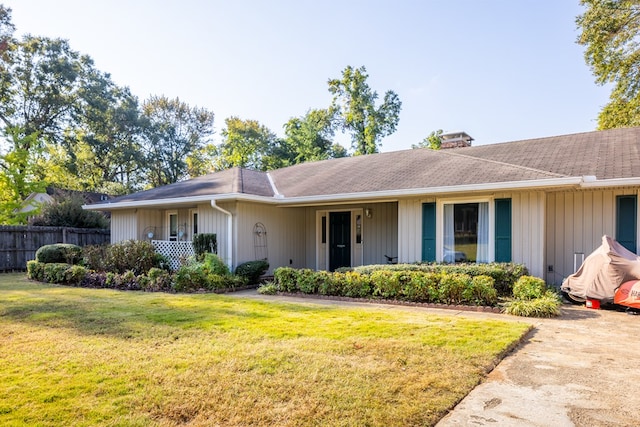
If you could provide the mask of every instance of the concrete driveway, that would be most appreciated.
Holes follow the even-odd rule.
[[[611,310],[594,310],[579,306],[565,305],[562,309],[562,316],[554,319],[530,319],[498,314],[384,305],[379,305],[389,309],[407,309],[478,318],[487,317],[518,321],[529,321],[535,326],[524,341],[488,375],[487,379],[473,390],[446,416],[438,423],[437,427],[462,426],[557,426],[640,426],[640,315],[634,316]],[[229,295],[271,300],[326,304],[359,305],[364,303],[259,295],[254,289]]]
[[[640,426],[640,317],[609,310],[594,310],[576,306],[565,306],[559,319],[535,320],[535,327],[525,340],[490,373],[486,381],[479,385],[464,399],[436,426],[636,426]]]

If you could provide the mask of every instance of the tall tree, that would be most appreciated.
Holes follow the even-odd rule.
[[[399,120],[399,115],[401,108],[401,102],[397,94],[390,90],[385,93],[383,101],[380,105],[376,106],[377,92],[371,89],[367,83],[368,75],[364,66],[357,69],[348,66],[343,70],[341,79],[332,79],[328,80],[329,90],[333,95],[332,108],[338,112],[339,124],[342,129],[351,133],[352,145],[356,155],[376,153],[381,139],[395,131]]]
[[[243,120],[238,117],[233,116],[225,119],[226,128],[221,133],[224,139],[223,143],[218,146],[215,167],[216,171],[234,167],[240,167],[258,170],[265,170],[276,167],[277,163],[273,157],[277,151],[277,148],[282,148],[281,142],[272,131],[255,120]],[[289,152],[285,148],[283,152]]]
[[[311,161],[324,160],[330,158],[343,157],[347,155],[345,148],[338,144],[331,142],[335,132],[335,111],[328,109],[315,109],[307,112],[305,116],[292,118],[284,125],[287,144],[294,155],[293,163],[300,163]]]
[[[585,59],[596,78],[596,82],[601,85],[613,83],[613,89],[610,95],[610,101],[601,111],[598,118],[598,129],[605,129],[640,125],[640,5],[637,0],[581,0],[580,4],[587,8],[576,20],[580,32],[577,43],[586,46]]]
[[[91,177],[92,188],[98,189],[106,186],[118,192],[136,190],[141,184],[144,160],[141,147],[143,126],[137,98],[131,94],[129,88],[122,88],[113,83],[108,74],[92,69],[87,75],[79,94],[79,108],[76,127],[71,138],[74,148],[71,153],[73,158],[77,157],[74,152],[88,148],[93,154],[93,162],[100,170],[102,174]],[[79,172],[82,165],[76,164],[74,170]]]
[[[34,152],[20,148],[14,148],[4,154],[0,155],[0,224],[25,224],[28,214],[19,212],[23,201],[30,193],[44,191],[44,183],[34,178],[35,173],[34,166],[36,162],[32,159]],[[35,143],[36,135],[22,136],[21,130],[8,130],[6,136],[11,142],[14,147],[19,147]],[[29,138],[33,141],[23,141]]]
[[[64,129],[68,127],[77,106],[78,93],[81,83],[81,74],[83,69],[93,67],[92,61],[89,57],[80,55],[71,49],[67,41],[60,39],[51,39],[44,37],[36,37],[27,35],[14,48],[9,51],[8,58],[0,72],[0,121],[6,127],[23,130],[24,136],[36,133],[40,135],[38,142],[48,141],[60,143]],[[32,147],[15,147],[29,150]]]
[[[189,177],[188,168],[188,159],[192,156],[201,154],[201,150],[208,145],[213,134],[213,126],[214,114],[204,108],[192,107],[176,98],[170,99],[164,96],[155,96],[144,102],[142,108],[143,118],[147,120],[147,128],[145,138],[145,145],[147,169],[147,181],[152,186],[160,186],[176,182]]]

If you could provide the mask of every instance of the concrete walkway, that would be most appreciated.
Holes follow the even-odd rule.
[[[506,320],[531,321],[534,328],[527,338],[490,373],[485,381],[478,386],[438,423],[437,427],[462,426],[590,426],[640,426],[640,317],[609,310],[594,310],[576,306],[563,306],[561,317],[556,319],[527,319],[498,314],[374,304],[390,310],[421,310],[446,315],[467,316],[477,318],[498,318]],[[266,300],[357,306],[371,304],[365,303],[260,295],[253,289],[228,295]]]

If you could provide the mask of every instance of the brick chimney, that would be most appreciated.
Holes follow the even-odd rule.
[[[466,147],[470,147],[473,140],[473,138],[464,131],[456,131],[452,132],[445,133],[441,135],[441,149],[460,148]]]

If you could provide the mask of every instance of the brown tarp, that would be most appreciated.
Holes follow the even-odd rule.
[[[613,302],[615,290],[623,283],[632,280],[640,279],[640,257],[625,248],[611,237],[604,235],[602,239],[602,245],[590,254],[584,261],[577,272],[567,277],[562,283],[561,290],[579,298],[599,300],[603,302]]]

